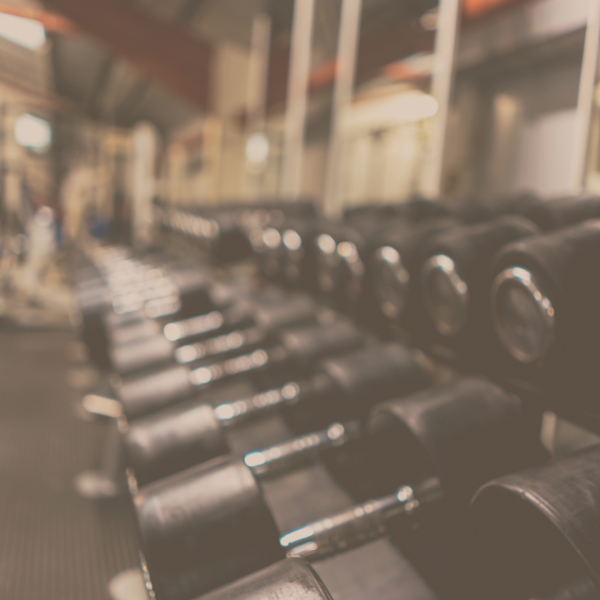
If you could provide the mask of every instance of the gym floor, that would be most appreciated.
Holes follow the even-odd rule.
[[[103,436],[103,423],[85,423],[76,416],[74,406],[82,394],[66,383],[77,366],[72,360],[75,336],[67,329],[40,330],[14,329],[3,327],[0,331],[0,377],[2,393],[0,400],[0,598],[10,600],[108,600],[107,583],[116,573],[137,565],[137,548],[133,523],[127,502],[123,500],[94,503],[81,498],[74,492],[73,481],[77,473],[98,465]]]

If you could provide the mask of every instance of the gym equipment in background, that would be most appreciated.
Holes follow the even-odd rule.
[[[229,452],[228,435],[239,425],[276,411],[281,412],[296,431],[308,432],[327,427],[324,431],[306,434],[263,451],[257,445],[244,459],[254,472],[264,476],[292,469],[315,459],[332,446],[338,448],[362,435],[364,422],[371,407],[383,400],[408,394],[431,385],[431,376],[411,350],[396,342],[369,347],[341,357],[327,359],[318,364],[314,373],[307,378],[287,382],[281,387],[260,392],[250,397],[214,406],[206,402],[193,400],[133,421],[124,435],[124,446],[128,464],[133,470],[140,486]]]
[[[327,356],[349,352],[363,345],[365,340],[360,330],[347,320],[337,319],[331,322],[280,330],[264,347],[257,348],[248,353],[224,360],[199,366],[179,365],[159,370],[149,375],[124,379],[117,387],[116,391],[126,417],[132,420],[201,394],[216,384],[224,383],[240,377],[271,377],[287,379],[305,374],[318,361]]]

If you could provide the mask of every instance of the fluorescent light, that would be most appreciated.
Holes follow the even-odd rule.
[[[50,145],[52,140],[52,132],[49,122],[26,113],[19,116],[15,123],[14,132],[15,138],[18,144],[24,147],[39,150],[47,149]]]
[[[431,9],[424,13],[419,20],[421,25],[425,30],[430,31],[434,31],[437,29],[438,15],[438,7]]]
[[[410,90],[378,99],[360,102],[353,106],[346,116],[346,125],[348,130],[356,132],[363,131],[385,130],[425,120],[435,116],[438,110],[438,103],[434,97],[417,90]]]
[[[0,14],[0,37],[26,48],[30,50],[37,50],[45,44],[46,40],[45,30],[43,26],[40,22],[34,20],[7,14]]]
[[[255,165],[264,163],[268,157],[270,148],[268,139],[263,133],[255,133],[248,138],[245,150],[246,158],[248,162]]]
[[[436,115],[438,110],[438,104],[434,97],[430,95],[417,92],[408,92],[398,96],[393,102],[390,107],[390,115],[394,115],[400,122],[407,123],[415,122],[430,118]]]

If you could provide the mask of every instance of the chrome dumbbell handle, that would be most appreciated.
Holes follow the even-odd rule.
[[[222,427],[226,427],[242,423],[258,415],[287,406],[291,406],[315,398],[323,398],[336,393],[335,382],[326,374],[318,372],[309,378],[297,382],[293,381],[287,383],[280,387],[264,391],[249,397],[222,404],[216,407],[214,413],[215,417],[220,423]]]
[[[282,346],[276,346],[267,350],[261,349],[210,365],[197,368],[190,371],[189,378],[190,384],[195,387],[201,387],[226,378],[257,371],[267,367],[273,367],[280,363],[284,363],[288,357],[288,351]]]
[[[164,327],[163,333],[168,340],[172,342],[176,342],[191,336],[206,334],[219,329],[224,323],[224,316],[222,312],[217,311],[213,311],[208,313],[168,324]]]
[[[360,436],[361,430],[359,421],[353,421],[346,423],[334,423],[324,430],[297,437],[278,445],[261,450],[248,453],[244,457],[244,462],[252,471],[256,478],[264,478],[292,470],[318,458],[322,452],[328,449],[341,446]]]
[[[337,514],[311,523],[284,535],[280,539],[280,544],[286,551],[288,557],[301,557],[310,561],[319,560],[386,535],[387,522],[390,518],[402,516],[408,520],[416,517],[422,506],[441,497],[441,486],[439,480],[435,478],[420,485],[424,490],[423,495],[416,493],[416,488],[406,485],[400,487],[394,494],[365,502]]]
[[[268,390],[247,398],[241,399],[219,405],[215,408],[214,415],[223,427],[232,426],[245,421],[257,414],[261,414],[267,411],[286,404],[293,404],[298,401],[301,390],[301,386],[295,382],[289,382],[281,387]]]
[[[180,364],[188,364],[197,360],[249,347],[260,342],[264,339],[264,333],[257,327],[251,327],[246,329],[238,330],[225,334],[211,338],[208,340],[182,346],[177,349],[174,354],[176,362]]]
[[[194,336],[215,333],[225,326],[239,329],[248,325],[251,320],[247,310],[242,307],[234,306],[220,310],[215,310],[208,313],[171,323],[166,325],[163,331],[165,336],[169,341],[178,342]]]

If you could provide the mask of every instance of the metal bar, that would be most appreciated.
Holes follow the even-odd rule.
[[[589,140],[589,131],[593,108],[594,90],[597,79],[597,71],[600,34],[600,0],[589,0],[589,7],[578,95],[573,158],[571,178],[571,189],[578,194],[585,186]]]
[[[307,106],[313,24],[315,0],[295,0],[294,9],[289,72],[284,129],[281,193],[285,199],[294,200],[300,195],[302,174],[304,142],[304,132]]]
[[[254,17],[252,27],[252,35],[248,82],[248,94],[247,101],[249,120],[249,133],[263,129],[265,116],[266,92],[268,73],[271,27],[271,19],[267,14],[261,13]]]
[[[357,53],[362,7],[362,0],[343,0],[338,41],[337,62],[331,120],[331,129],[328,153],[324,200],[324,212],[331,216],[338,216],[342,213],[341,179],[341,159],[343,143],[343,135],[342,128],[343,120],[351,105],[354,86]]]
[[[265,125],[267,88],[270,56],[271,17],[264,13],[259,13],[254,17],[252,25],[252,34],[247,89],[246,113],[247,117],[246,129],[247,141],[252,135],[264,133]],[[248,160],[247,167],[242,173],[242,188],[247,185],[251,199],[257,199],[260,195],[262,188],[264,172],[268,164],[268,153],[262,164],[252,165]]]
[[[436,117],[427,161],[422,182],[422,191],[425,196],[437,198],[441,194],[443,170],[443,163],[450,98],[452,89],[460,7],[460,0],[439,0],[437,29],[434,48],[434,67],[432,75],[431,92],[438,104],[438,112]]]

